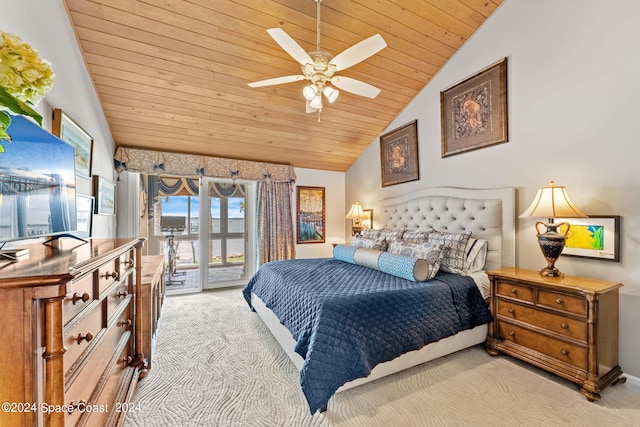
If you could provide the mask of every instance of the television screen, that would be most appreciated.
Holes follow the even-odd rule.
[[[13,141],[3,141],[4,152],[0,152],[0,241],[4,241],[51,236],[76,230],[76,198],[74,148],[70,145],[40,127],[36,124],[20,116],[14,116],[7,131]]]
[[[161,216],[160,225],[162,231],[184,231],[186,224],[186,217],[182,216]]]

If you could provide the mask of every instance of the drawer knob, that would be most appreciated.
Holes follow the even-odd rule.
[[[510,307],[508,310],[508,311],[510,314],[514,314],[515,313],[515,309]]]
[[[123,291],[118,293],[118,297],[123,298],[127,296],[128,296],[128,291]]]
[[[130,364],[132,362],[133,358],[130,356],[125,356],[118,360],[122,363],[126,365]]]
[[[79,333],[77,339],[78,344],[81,344],[83,340],[87,340],[85,341],[89,342],[95,337],[89,332],[85,334],[87,335],[82,335],[82,333]]]
[[[133,267],[134,262],[132,261],[134,260],[126,260],[122,262],[123,265],[124,263],[124,265],[129,267]]]
[[[81,407],[85,407],[87,406],[87,402],[86,400],[82,400],[79,402],[77,402],[74,400],[75,401],[71,401],[69,406],[68,409],[68,413],[71,415],[73,412]]]
[[[511,293],[515,295],[515,294],[519,293],[518,292],[517,288],[512,288],[510,291]]]
[[[569,325],[565,322],[564,321],[561,325],[561,328],[566,329],[570,328],[569,327]]]
[[[114,271],[115,272],[109,273],[108,271],[104,273],[105,274],[100,276],[106,279],[111,278],[115,279],[118,277],[118,273]]]
[[[562,350],[561,348],[561,354],[565,356],[566,356],[570,353],[569,352],[568,350],[563,348]]]
[[[89,294],[85,292],[81,297],[78,293],[74,293],[72,300],[73,304],[76,305],[81,299],[81,301],[86,303],[90,298],[90,296]]]
[[[508,332],[509,336],[514,337],[516,336],[514,335],[516,335],[514,331],[510,331]]]
[[[564,304],[564,300],[560,298],[557,298],[555,302],[560,305]]]
[[[132,323],[131,319],[126,319],[128,320],[124,320],[120,322],[119,321],[119,325],[123,327],[124,328],[131,327]]]

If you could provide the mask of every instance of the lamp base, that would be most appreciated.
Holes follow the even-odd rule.
[[[540,271],[541,276],[558,277],[564,277],[564,274],[559,271],[554,265],[561,254],[564,248],[569,225],[568,223],[554,224],[553,219],[549,219],[549,223],[537,222],[536,226],[538,241],[541,250],[546,260],[548,265]],[[558,229],[562,224],[566,224],[567,230],[564,234],[558,233]],[[546,232],[541,233],[537,226],[542,225],[546,227]]]
[[[564,273],[560,272],[558,268],[554,267],[549,267],[549,266],[540,270],[540,274],[541,276],[550,277],[564,277]]]

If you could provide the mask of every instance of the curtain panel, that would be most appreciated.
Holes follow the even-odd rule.
[[[291,206],[292,182],[258,182],[258,201],[257,206],[258,258],[260,266],[268,261],[291,259],[295,258],[294,227]]]

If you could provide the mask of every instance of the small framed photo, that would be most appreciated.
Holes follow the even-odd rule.
[[[494,145],[508,142],[507,121],[507,57],[499,61],[441,92],[441,157],[445,157]]]
[[[418,180],[419,176],[418,144],[417,133],[417,120],[416,120],[381,136],[380,141],[381,169],[382,187]]]
[[[60,138],[74,147],[75,151],[75,168],[76,176],[88,179],[91,178],[92,155],[93,145],[93,138],[74,121],[70,118],[60,109],[53,109],[52,133]]]
[[[94,206],[93,208],[94,197],[77,194],[76,197],[76,209],[77,231],[80,237],[91,237],[91,230],[92,216],[94,212]]]
[[[309,187],[297,186],[297,244],[316,243],[325,243],[325,187]]]
[[[614,216],[591,215],[587,218],[555,218],[555,224],[568,223],[569,227],[568,234],[566,225],[559,227],[559,232],[567,235],[567,239],[565,245],[562,255],[591,258],[619,262],[620,260],[620,230],[621,216]]]
[[[363,209],[363,212],[367,218],[362,220],[361,221],[361,226],[364,228],[368,229],[372,229],[373,227],[373,209]]]
[[[101,176],[95,175],[93,177],[94,194],[95,198],[95,213],[103,215],[115,215],[116,187],[114,183]]]

